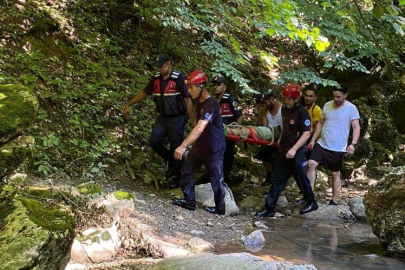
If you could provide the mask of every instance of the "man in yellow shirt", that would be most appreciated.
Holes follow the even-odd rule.
[[[309,140],[310,141],[315,128],[320,119],[321,114],[322,110],[319,106],[315,104],[315,102],[317,98],[317,96],[315,92],[315,88],[312,84],[305,89],[304,90],[303,96],[304,96],[305,107],[309,114],[311,121],[311,136]]]

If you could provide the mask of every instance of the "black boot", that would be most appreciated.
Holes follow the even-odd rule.
[[[316,201],[314,200],[309,200],[305,206],[300,210],[300,214],[304,214],[314,211],[318,209],[318,205]]]
[[[275,210],[273,209],[265,208],[261,210],[255,214],[255,216],[260,217],[274,217],[275,215]]]
[[[195,211],[196,207],[196,204],[185,200],[183,199],[173,199],[172,202],[172,204],[179,206],[188,210]]]
[[[214,207],[205,207],[202,209],[212,214],[225,215],[225,211],[216,211],[218,210]]]

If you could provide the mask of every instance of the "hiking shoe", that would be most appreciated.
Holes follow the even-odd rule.
[[[172,204],[176,205],[191,211],[195,211],[196,207],[196,204],[191,202],[189,202],[183,199],[173,199],[172,202]]]
[[[300,214],[304,214],[314,211],[318,209],[318,205],[316,201],[315,200],[311,200],[313,201],[309,201],[300,211]]]
[[[302,204],[303,205],[307,203],[307,200],[304,198],[301,199],[296,201],[297,204]]]
[[[255,214],[255,216],[260,217],[274,217],[275,215],[275,211],[272,209],[265,208],[261,210]]]
[[[212,214],[225,215],[225,211],[216,211],[218,210],[214,207],[205,207],[202,209]]]
[[[338,205],[338,203],[332,200],[329,200],[331,201],[327,204],[330,205]]]
[[[268,179],[265,180],[265,181],[261,183],[261,186],[267,186],[271,184],[271,181]]]

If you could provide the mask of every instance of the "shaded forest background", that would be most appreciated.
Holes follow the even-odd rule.
[[[160,159],[149,149],[148,142],[151,126],[156,114],[151,98],[133,107],[130,123],[123,123],[122,112],[125,102],[144,87],[155,72],[152,65],[158,53],[166,52],[172,55],[174,68],[186,74],[195,69],[204,69],[212,79],[218,72],[230,77],[232,93],[238,97],[247,116],[253,118],[256,110],[253,97],[265,87],[279,88],[288,83],[317,84],[320,105],[328,100],[331,87],[343,87],[349,89],[349,99],[358,106],[361,114],[362,138],[356,155],[357,159],[365,158],[373,164],[396,161],[397,147],[405,142],[405,97],[404,40],[405,20],[403,14],[405,1],[304,1],[213,0],[191,1],[159,0],[155,1],[113,0],[2,0],[0,6],[0,84],[21,84],[34,90],[40,102],[40,109],[35,124],[29,131],[36,139],[35,157],[30,163],[20,166],[19,171],[28,171],[46,176],[62,172],[72,177],[93,178],[117,175],[131,169],[138,170],[147,168],[154,174],[161,170]]]

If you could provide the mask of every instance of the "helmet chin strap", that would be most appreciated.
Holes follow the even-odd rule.
[[[203,92],[202,86],[201,88],[201,85],[197,85],[198,88],[201,89],[199,96],[198,95],[197,99],[198,101],[201,97]]]

